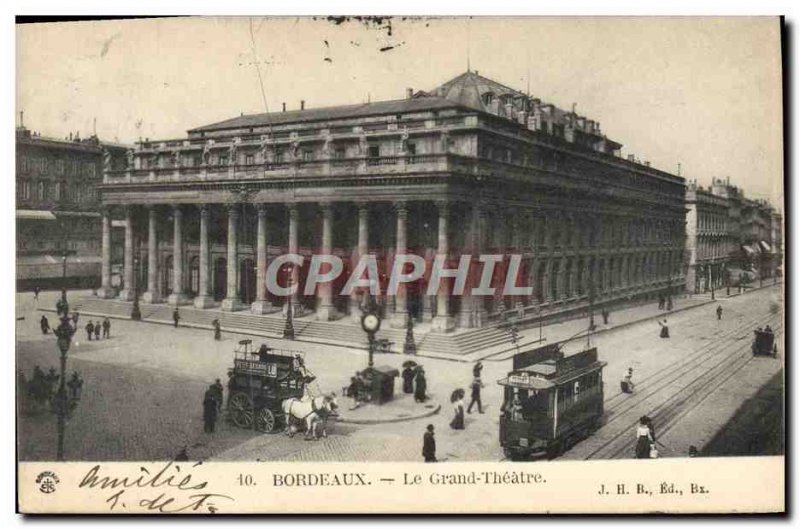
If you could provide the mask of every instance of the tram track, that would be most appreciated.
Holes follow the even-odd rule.
[[[638,382],[635,386],[640,389],[632,394],[619,392],[605,401],[606,418],[605,426],[614,421],[616,417],[656,393],[691,369],[720,354],[731,344],[742,331],[741,327],[717,336],[717,341],[708,344],[672,362]],[[776,317],[771,314],[754,318],[741,325],[749,328],[770,323]],[[658,379],[655,385],[647,385],[653,379]],[[626,405],[630,405],[625,409],[620,409]],[[673,375],[664,377],[665,374]]]
[[[729,349],[733,341],[728,341],[697,355],[693,355],[693,359],[684,363],[680,367],[690,367],[653,389],[642,398],[638,399],[622,411],[618,411],[606,425],[620,419],[627,418],[623,427],[617,429],[611,437],[585,457],[585,459],[601,458],[606,459],[615,458],[626,452],[631,455],[636,441],[628,437],[632,429],[637,424],[639,416],[645,414],[651,417],[657,435],[663,435],[676,425],[680,419],[693,409],[753,360],[750,341],[738,347],[734,347],[734,352],[719,351]],[[643,405],[652,397],[662,393],[671,388],[675,388],[674,392],[653,409],[643,409]],[[712,364],[686,382],[686,375],[693,369],[710,363]],[[778,319],[778,315],[769,315],[765,317],[755,318],[756,322],[769,323]],[[776,335],[782,332],[783,326],[780,322],[775,322]],[[738,333],[741,329],[726,334],[730,337]],[[662,371],[647,378],[658,376]]]

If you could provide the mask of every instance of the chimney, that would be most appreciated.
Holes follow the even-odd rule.
[[[631,162],[635,162],[635,155],[633,154],[629,154],[628,153],[627,160]]]
[[[409,87],[410,88],[406,88],[406,99],[412,99],[413,97],[413,88]]]
[[[285,112],[286,112],[286,104],[284,101],[282,104],[282,111]]]
[[[303,100],[301,100],[300,105],[300,109],[303,110],[305,109],[305,101]]]
[[[649,161],[645,161],[644,164],[646,167],[650,167],[650,163]]]

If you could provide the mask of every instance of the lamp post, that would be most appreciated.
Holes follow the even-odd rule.
[[[134,267],[133,274],[132,274],[134,298],[131,313],[131,319],[135,321],[141,321],[141,313],[139,303],[139,282],[138,278],[139,270],[139,259],[138,244],[133,244],[136,249],[133,261]]]
[[[381,325],[381,319],[372,292],[372,284],[366,303],[361,305],[361,309],[363,313],[361,320],[362,329],[367,333],[368,341],[368,368],[371,368],[375,365],[373,360],[375,343],[375,336]],[[411,337],[413,344],[413,333]]]
[[[58,434],[57,449],[57,461],[64,461],[64,433],[67,413],[68,411],[68,400],[65,381],[67,353],[71,344],[71,339],[76,330],[70,325],[68,314],[63,315],[60,324],[54,333],[57,339],[57,343],[60,353],[60,377],[59,388],[56,395],[55,405],[57,417],[57,430]]]
[[[287,308],[285,326],[283,332],[283,339],[294,340],[295,338],[295,332],[293,324],[293,318],[292,295],[291,291],[287,296]],[[284,266],[284,271],[287,277],[287,287],[291,290],[292,287],[292,276],[293,264],[288,264]]]

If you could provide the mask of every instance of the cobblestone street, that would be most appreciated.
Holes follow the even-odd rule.
[[[139,460],[171,458],[185,445],[192,459],[243,460],[337,461],[360,460],[391,461],[420,460],[421,440],[427,423],[435,424],[438,458],[454,461],[503,459],[498,440],[498,416],[501,399],[500,388],[495,382],[511,369],[511,359],[485,361],[483,400],[486,413],[466,415],[466,430],[452,431],[448,425],[453,413],[447,397],[457,387],[466,388],[471,379],[471,363],[419,358],[425,364],[432,401],[443,406],[439,414],[403,422],[369,425],[330,421],[326,440],[304,441],[301,433],[292,439],[282,433],[260,434],[239,429],[220,420],[216,434],[203,434],[201,401],[205,387],[218,377],[225,382],[239,335],[227,334],[217,343],[208,331],[112,319],[112,339],[87,342],[83,332],[77,333],[69,353],[67,371],[78,370],[85,381],[82,399],[66,426],[65,457],[75,460]],[[618,380],[628,367],[634,367],[638,388],[647,388],[675,363],[719,339],[748,344],[755,322],[769,316],[772,305],[782,303],[778,286],[719,301],[726,312],[719,322],[714,314],[716,303],[669,315],[672,339],[660,341],[655,320],[647,321],[604,333],[592,338],[601,358],[609,363],[604,375],[606,403],[620,398]],[[752,395],[781,366],[781,360],[759,359],[689,410],[663,440],[675,448],[669,455],[684,455],[685,446],[707,442],[744,400]],[[340,392],[354,372],[367,364],[364,350],[268,339],[269,346],[304,351],[308,368],[316,375],[315,390]],[[16,313],[26,319],[17,323],[17,367],[29,377],[34,365],[58,368],[58,354],[53,334],[42,335],[38,327],[41,315],[29,294],[19,294]],[[47,410],[35,416],[21,415],[18,423],[20,460],[55,459],[56,417]],[[581,459],[604,434],[602,429],[595,437],[576,446],[564,457]],[[376,356],[376,364],[399,368],[406,357],[397,354]],[[347,421],[351,401],[339,397],[341,418]],[[40,307],[53,305],[56,295],[48,292],[40,295]],[[566,354],[577,352],[585,345],[585,340],[567,343]],[[401,393],[391,406],[403,405],[399,399],[409,398]],[[55,324],[53,313],[47,313],[51,326]],[[82,315],[79,328],[87,322]]]

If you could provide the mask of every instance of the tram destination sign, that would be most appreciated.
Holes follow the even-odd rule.
[[[277,377],[277,364],[243,359],[235,359],[234,366],[237,372],[250,374],[259,376],[272,377]]]

